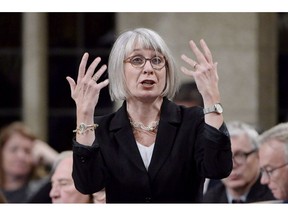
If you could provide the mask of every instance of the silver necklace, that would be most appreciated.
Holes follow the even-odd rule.
[[[159,119],[158,121],[154,121],[152,122],[147,126],[146,127],[143,123],[139,122],[136,122],[132,121],[131,117],[130,119],[130,125],[131,123],[132,127],[137,128],[139,128],[145,131],[151,132],[155,131],[158,127],[159,123]]]

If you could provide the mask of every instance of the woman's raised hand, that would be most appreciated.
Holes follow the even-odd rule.
[[[193,77],[197,85],[197,87],[203,98],[205,104],[205,100],[212,104],[220,101],[220,95],[218,87],[218,79],[219,81],[217,70],[217,62],[214,63],[213,60],[212,55],[207,45],[203,39],[201,38],[200,43],[202,50],[202,52],[192,40],[189,43],[191,49],[196,57],[196,61],[190,58],[183,54],[181,58],[192,68],[188,69],[185,67],[181,66],[181,71],[185,74]]]
[[[94,115],[94,110],[98,102],[101,89],[105,87],[109,84],[109,80],[107,79],[101,82],[97,82],[104,72],[106,71],[107,67],[106,65],[102,65],[102,66],[98,71],[94,73],[95,69],[101,61],[100,57],[95,58],[95,59],[88,68],[86,71],[87,62],[89,57],[89,53],[85,53],[82,57],[78,72],[77,83],[70,77],[66,77],[67,80],[70,86],[71,94],[72,99],[76,102],[77,114],[90,115]]]

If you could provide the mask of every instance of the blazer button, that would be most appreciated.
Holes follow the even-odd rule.
[[[150,197],[145,197],[145,202],[148,202],[146,203],[151,202],[152,198]]]
[[[81,156],[80,159],[82,163],[85,163],[85,157],[83,156]]]

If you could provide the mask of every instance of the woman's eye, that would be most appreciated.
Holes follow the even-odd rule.
[[[139,57],[135,57],[132,59],[132,63],[135,64],[142,64],[143,62],[143,58]]]
[[[163,60],[159,57],[155,57],[153,58],[152,59],[152,63],[156,65],[161,64]]]

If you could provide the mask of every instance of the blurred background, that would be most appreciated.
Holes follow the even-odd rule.
[[[200,39],[204,38],[212,52],[215,61],[219,62],[218,69],[220,81],[221,101],[224,107],[224,116],[226,121],[239,120],[255,125],[260,131],[268,128],[280,122],[288,121],[288,13],[221,13],[217,12],[205,13],[131,13],[55,13],[15,13],[1,12],[0,18],[0,128],[16,120],[24,121],[39,137],[47,142],[56,150],[60,152],[71,148],[72,130],[76,128],[75,105],[70,96],[70,89],[65,77],[70,76],[76,79],[79,63],[84,52],[89,52],[91,61],[98,56],[102,57],[102,63],[107,64],[109,53],[114,40],[122,31],[137,27],[146,27],[157,31],[165,39],[173,54],[180,69],[181,64],[180,55],[184,53],[194,58],[187,42],[192,38],[198,45]],[[120,105],[111,102],[107,87],[101,93],[99,104],[96,109],[95,115],[102,115],[114,111]],[[189,81],[187,77],[181,75],[182,82]]]

